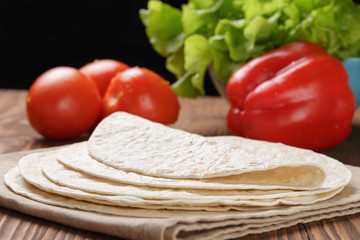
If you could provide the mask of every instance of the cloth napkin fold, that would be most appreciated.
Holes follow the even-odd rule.
[[[340,216],[352,214],[360,212],[360,167],[348,166],[353,175],[351,182],[342,192],[331,199],[310,205],[286,206],[280,206],[254,211],[239,212],[236,214],[219,213],[215,215],[195,215],[187,217],[182,217],[174,216],[170,218],[152,218],[124,217],[97,213],[48,205],[20,196],[12,192],[4,183],[4,176],[10,168],[17,166],[18,160],[23,156],[32,152],[38,151],[49,150],[50,149],[44,149],[24,152],[11,153],[0,155],[0,205],[4,207],[12,209],[34,216],[67,225],[91,231],[95,231],[128,239],[182,239],[186,240],[197,239],[226,239],[261,233],[295,225],[299,223],[305,223]]]

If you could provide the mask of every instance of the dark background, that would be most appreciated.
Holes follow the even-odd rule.
[[[171,82],[175,81],[174,76],[165,69],[165,60],[154,51],[149,43],[145,33],[145,29],[140,20],[138,12],[142,8],[147,8],[147,0],[72,0],[0,0],[0,88],[8,88],[27,89],[40,74],[53,67],[60,66],[70,66],[78,68],[95,59],[110,58],[122,61],[131,66],[139,66],[148,68],[158,73]],[[186,0],[164,1],[176,7],[180,7]],[[210,81],[206,81],[206,90],[209,95],[214,95],[214,91]]]

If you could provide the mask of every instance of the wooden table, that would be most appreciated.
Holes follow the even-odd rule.
[[[47,141],[40,137],[30,126],[26,118],[25,103],[27,92],[26,90],[12,90],[0,89],[0,153],[5,153],[60,145],[84,140],[88,138],[89,134],[85,134],[79,138],[71,141]],[[115,239],[116,238],[98,233],[86,231],[74,228],[34,217],[8,209],[0,207],[0,240],[13,239]],[[203,97],[195,100],[185,99],[180,99],[182,108],[179,119],[175,126],[188,131],[204,135],[228,135],[224,118],[230,105],[225,100],[218,97]],[[348,216],[335,218],[307,224],[301,224],[288,228],[257,235],[252,235],[242,238],[246,239],[360,239],[360,213]],[[359,108],[354,117],[352,134],[343,143],[338,146],[322,152],[337,159],[345,163],[360,166],[360,110]]]

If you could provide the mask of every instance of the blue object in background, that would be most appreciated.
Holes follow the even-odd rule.
[[[344,62],[343,63],[344,66],[349,76],[349,81],[350,87],[352,90],[354,94],[356,99],[356,104],[358,108],[360,104],[360,58],[350,58]]]

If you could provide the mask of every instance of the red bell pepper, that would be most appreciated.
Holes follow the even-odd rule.
[[[231,134],[256,139],[282,143],[298,147],[316,150],[321,150],[332,147],[344,141],[351,131],[351,124],[356,105],[354,96],[349,86],[347,73],[340,61],[327,54],[326,50],[316,44],[305,42],[296,42],[271,51],[250,61],[239,69],[230,77],[227,87],[227,93],[231,106],[227,116],[227,126]]]

